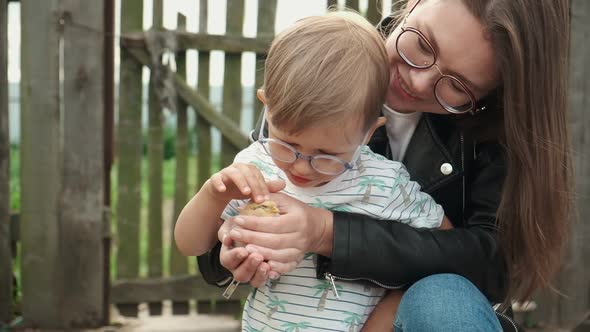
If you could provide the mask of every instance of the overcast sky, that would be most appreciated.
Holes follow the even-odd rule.
[[[326,0],[278,0],[277,13],[275,31],[279,32],[299,18],[311,15],[316,15],[325,12]],[[181,11],[187,18],[187,29],[194,32],[198,32],[198,17],[199,11],[198,0],[164,0],[164,28],[175,29],[177,13]],[[20,36],[20,20],[19,16],[20,4],[13,2],[9,2],[9,81],[16,82],[20,79],[19,60],[20,39],[16,36]],[[210,34],[225,34],[225,28],[226,0],[208,0],[209,11],[208,30]],[[256,33],[257,0],[245,0],[245,14],[243,32],[245,36],[254,37]],[[212,52],[210,83],[214,85],[221,85],[223,80],[223,52]],[[243,85],[251,86],[254,82],[254,53],[244,53],[243,57],[242,80]],[[187,57],[188,77],[189,84],[194,84],[196,79],[196,70],[197,52],[190,52]],[[152,0],[144,0],[144,29],[150,28],[152,20]],[[367,0],[360,0],[361,12],[367,5]],[[389,7],[386,3],[383,9],[384,13],[389,12]],[[119,0],[116,0],[117,12],[119,9]],[[116,25],[117,31],[119,25],[117,20]]]

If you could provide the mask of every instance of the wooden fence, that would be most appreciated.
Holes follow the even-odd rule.
[[[277,0],[258,1],[257,38],[243,37],[244,0],[228,0],[226,35],[220,36],[207,34],[208,0],[199,0],[199,33],[185,31],[185,18],[179,15],[177,31],[163,29],[162,0],[154,0],[153,28],[143,32],[143,0],[121,0],[121,55],[117,134],[115,142],[117,176],[113,196],[113,211],[109,214],[112,118],[109,91],[114,86],[108,72],[113,34],[108,23],[113,0],[78,1],[74,0],[22,0],[22,76],[21,209],[19,218],[9,218],[9,163],[6,50],[6,0],[0,1],[0,138],[0,221],[20,220],[18,231],[7,222],[0,222],[0,285],[10,285],[0,288],[0,322],[9,320],[11,315],[13,242],[20,240],[22,249],[21,262],[24,326],[63,328],[100,326],[105,321],[109,302],[115,304],[124,315],[137,315],[138,303],[149,303],[150,314],[160,314],[163,300],[172,300],[174,314],[188,313],[190,302],[197,302],[197,312],[237,314],[248,288],[240,288],[233,301],[222,300],[220,289],[206,285],[195,270],[194,258],[184,258],[176,251],[172,237],[175,219],[187,200],[205,181],[214,169],[229,164],[237,151],[247,145],[247,135],[239,129],[242,108],[241,53],[256,53],[256,87],[262,84],[262,62],[273,35]],[[571,246],[558,286],[569,298],[541,294],[537,320],[556,326],[565,326],[579,320],[589,307],[590,272],[584,258],[590,255],[588,240],[590,211],[586,203],[590,190],[587,140],[590,124],[585,113],[590,86],[585,83],[588,76],[586,32],[589,26],[590,7],[585,0],[572,0],[572,70],[570,99],[576,160],[580,223],[573,226]],[[177,118],[173,199],[168,201],[164,197],[164,107],[173,110]],[[209,71],[210,51],[225,51],[223,99],[221,110],[216,109],[209,100]],[[145,66],[150,69],[147,136],[143,137],[141,119],[142,91],[142,70]],[[187,84],[186,51],[193,49],[199,51],[197,89]],[[214,163],[211,132],[214,126],[223,136],[219,164]],[[365,14],[373,22],[380,20],[379,1],[370,0]],[[109,242],[114,243],[115,273],[109,286]],[[189,141],[197,141],[198,158],[193,166]],[[172,54],[176,65],[176,72],[161,63]],[[144,144],[147,148],[146,169],[142,168],[142,151]],[[189,128],[189,113],[195,111],[195,127]],[[357,1],[346,1],[348,7],[359,9]],[[142,199],[142,184],[147,187],[147,199]],[[330,0],[326,4],[333,7],[338,1]],[[64,84],[60,86],[60,69]]]

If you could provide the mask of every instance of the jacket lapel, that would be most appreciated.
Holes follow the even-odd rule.
[[[422,186],[422,190],[429,193],[435,190],[439,187],[453,180],[462,174],[462,169],[460,160],[455,160],[450,152],[443,143],[441,138],[434,129],[434,125],[432,115],[426,113],[420,120],[407,148],[403,161],[409,172],[412,180],[416,181]],[[450,164],[452,168],[452,172],[448,174],[442,174],[441,166],[446,163]]]

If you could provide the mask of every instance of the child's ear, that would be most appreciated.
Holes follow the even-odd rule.
[[[378,117],[374,124],[371,127],[368,132],[368,134],[366,137],[366,141],[362,144],[368,144],[368,143],[370,140],[376,129],[386,124],[386,118],[384,117]]]
[[[266,100],[265,96],[264,91],[263,89],[258,89],[256,93],[257,97],[262,104],[266,105]]]

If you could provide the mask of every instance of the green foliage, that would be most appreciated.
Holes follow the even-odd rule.
[[[165,126],[163,132],[164,136],[163,149],[163,154],[164,160],[170,160],[175,158],[176,130],[173,126]],[[147,130],[144,130],[142,136],[143,136],[142,143],[142,152],[143,156],[147,156],[148,136]]]

